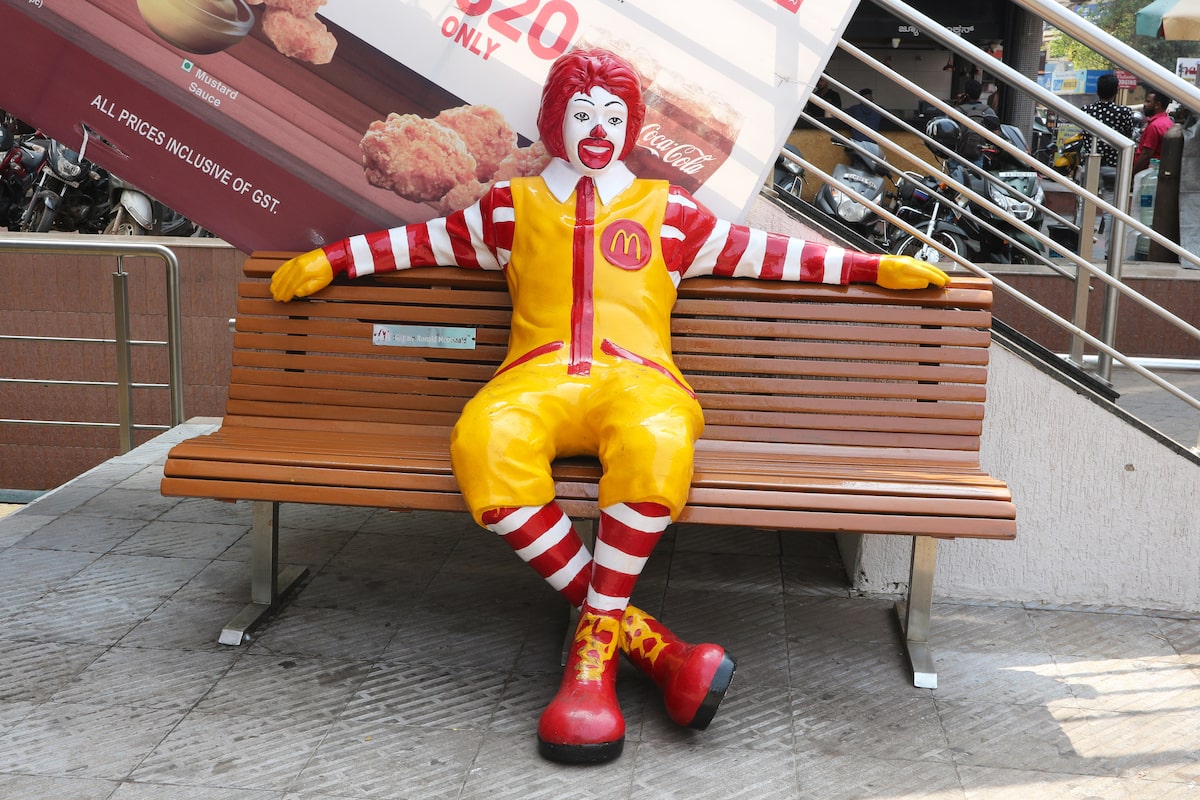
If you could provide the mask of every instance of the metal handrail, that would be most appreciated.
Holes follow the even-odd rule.
[[[121,452],[128,452],[133,446],[133,429],[164,429],[168,426],[134,425],[132,409],[132,388],[168,388],[170,400],[170,428],[184,421],[179,286],[179,262],[174,252],[164,245],[156,243],[103,241],[83,236],[56,238],[22,235],[17,237],[0,237],[0,250],[28,254],[65,253],[75,255],[116,256],[118,270],[113,274],[114,296],[114,315],[117,334],[115,339],[89,339],[70,337],[0,336],[4,340],[28,340],[115,344],[117,348],[117,381],[71,381],[6,378],[0,382],[19,383],[116,386],[118,390],[118,423],[52,420],[0,419],[0,423],[100,427],[119,427]],[[128,257],[154,257],[163,260],[166,280],[167,341],[131,340],[129,336],[129,311],[127,299],[127,275],[124,271],[123,258]],[[168,352],[169,383],[165,384],[133,383],[130,374],[130,348],[134,345],[166,345]]]
[[[1200,258],[1174,243],[1123,210],[1129,203],[1134,143],[1025,76],[900,0],[871,0],[878,5],[962,57],[990,65],[988,69],[1000,79],[1068,119],[1084,123],[1097,139],[1106,141],[1118,151],[1118,172],[1112,204],[1098,194],[1098,169],[1089,170],[1088,186],[1082,187],[1005,141],[1002,137],[963,115],[958,109],[848,42],[842,41],[839,48],[989,141],[1039,174],[1068,189],[1083,201],[1082,223],[1067,226],[1090,233],[1095,212],[1108,211],[1114,224],[1107,262],[1103,269],[1090,262],[1090,234],[1078,253],[1067,251],[1040,231],[1013,219],[1014,223],[1052,252],[1058,251],[1076,267],[1073,274],[1048,259],[1039,259],[1049,268],[1077,282],[1074,322],[1070,322],[991,274],[933,241],[929,244],[965,269],[991,278],[993,284],[1042,317],[1071,334],[1074,343],[1067,359],[1084,366],[1083,344],[1091,345],[1100,353],[1085,360],[1097,364],[1100,377],[1108,381],[1113,359],[1200,411],[1200,400],[1148,370],[1151,361],[1126,356],[1115,348],[1117,298],[1124,295],[1189,336],[1200,340],[1200,330],[1122,282],[1124,227],[1129,226],[1187,261],[1200,265]],[[1147,75],[1193,111],[1200,109],[1200,91],[1051,0],[1014,0],[1021,6],[1143,77]],[[785,150],[780,154],[839,190],[852,195],[894,227],[927,240],[922,232],[809,162]],[[813,95],[812,103],[847,127],[872,137],[888,152],[907,155],[907,151],[886,137],[873,136],[876,132],[841,109]],[[1091,286],[1090,277],[1104,283],[1106,298],[1099,337],[1085,331],[1087,294]],[[938,176],[954,192],[995,213],[1000,207],[930,164],[927,174]],[[866,101],[893,123],[930,143],[927,135],[872,101]],[[847,140],[819,119],[802,114],[815,127]],[[825,78],[839,90],[863,101],[855,91],[826,74]],[[1094,144],[1090,163],[1099,162]],[[983,228],[991,227],[986,221],[977,220]]]

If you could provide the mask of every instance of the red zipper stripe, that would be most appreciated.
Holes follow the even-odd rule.
[[[576,189],[576,208],[572,250],[572,277],[571,350],[568,365],[568,375],[590,375],[592,342],[594,323],[594,298],[593,291],[594,269],[595,203],[594,186],[591,178],[585,177],[580,179]]]

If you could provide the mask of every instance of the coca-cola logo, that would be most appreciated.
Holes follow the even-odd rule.
[[[702,147],[692,143],[678,140],[664,133],[660,123],[647,123],[641,130],[637,144],[663,162],[688,175],[695,175],[716,158]]]

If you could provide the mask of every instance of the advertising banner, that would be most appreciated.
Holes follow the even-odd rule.
[[[0,0],[0,28],[7,32],[0,63],[6,74],[25,76],[0,88],[0,106],[77,150],[87,140],[86,156],[244,250],[305,249],[354,233],[437,216],[473,202],[492,181],[539,171],[545,162],[535,125],[542,83],[554,58],[573,47],[605,47],[628,59],[642,76],[649,111],[629,163],[636,174],[679,183],[720,216],[738,220],[748,209],[858,2],[853,0],[386,0]]]

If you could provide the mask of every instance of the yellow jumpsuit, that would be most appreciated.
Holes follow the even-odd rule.
[[[604,471],[598,487],[600,508],[620,502],[657,502],[669,508],[673,520],[683,508],[690,487],[694,445],[703,430],[702,410],[670,355],[670,321],[677,291],[662,257],[659,233],[667,205],[668,183],[639,179],[605,205],[588,182],[560,204],[539,177],[511,180],[515,220],[513,244],[506,274],[514,309],[507,358],[493,379],[466,405],[451,438],[452,465],[463,496],[477,523],[487,510],[504,507],[539,506],[552,502],[556,494],[549,466],[557,456],[596,455]]]

